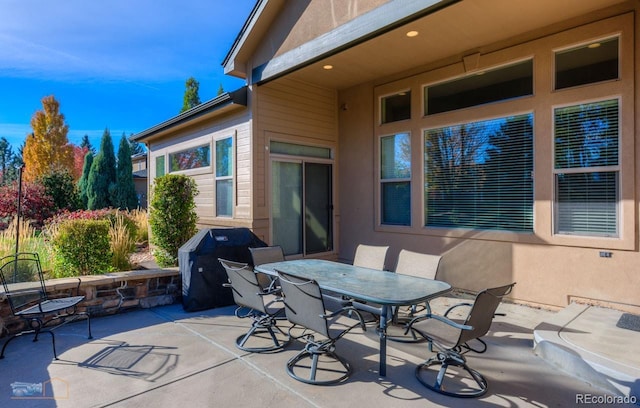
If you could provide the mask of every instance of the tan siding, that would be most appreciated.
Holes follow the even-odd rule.
[[[150,157],[151,163],[150,176],[155,177],[155,157],[188,148],[210,143],[212,148],[211,167],[176,173],[191,176],[196,182],[199,192],[195,199],[196,211],[201,226],[244,226],[251,223],[252,211],[251,212],[252,183],[251,160],[251,122],[248,109],[242,113],[212,120],[182,129],[150,145]],[[233,135],[235,146],[235,180],[236,191],[234,217],[237,221],[228,218],[224,219],[215,217],[215,182],[214,169],[215,141]]]
[[[255,194],[254,201],[255,206],[254,220],[268,220],[269,215],[268,182],[269,178],[268,147],[270,138],[298,143],[336,147],[338,137],[337,122],[337,91],[287,79],[281,79],[256,88],[255,103],[256,130],[254,137],[255,146],[253,151],[255,179],[254,190]]]

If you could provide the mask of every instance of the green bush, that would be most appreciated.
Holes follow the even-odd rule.
[[[182,175],[169,174],[155,179],[150,205],[149,222],[151,229],[151,242],[155,247],[153,253],[157,263],[163,267],[177,265],[178,249],[197,232],[196,224],[197,218],[194,199],[198,192],[196,184],[192,178]]]
[[[112,257],[109,236],[110,222],[106,220],[83,220],[79,219],[65,221],[58,225],[57,230],[52,238],[52,242],[54,257],[54,277],[63,277],[106,273],[112,269],[111,265]]]

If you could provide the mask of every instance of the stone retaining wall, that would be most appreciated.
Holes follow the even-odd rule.
[[[68,296],[74,294],[80,278],[79,294],[85,296],[85,300],[79,304],[79,311],[88,311],[92,317],[112,314],[134,308],[148,308],[156,306],[171,304],[181,299],[181,280],[178,268],[168,268],[164,269],[140,270],[112,273],[101,275],[84,276],[79,278],[52,279],[46,282],[47,292],[50,297]],[[8,333],[19,332],[25,328],[25,323],[22,319],[14,317],[2,288],[0,286],[0,337]]]

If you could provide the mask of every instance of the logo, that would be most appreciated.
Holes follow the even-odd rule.
[[[60,378],[54,377],[55,378],[39,383],[21,382],[17,381],[10,384],[12,391],[12,395],[11,399],[40,399],[61,400],[69,398],[69,386],[68,382]]]

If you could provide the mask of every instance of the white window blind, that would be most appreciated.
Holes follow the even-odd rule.
[[[533,113],[464,124],[425,131],[425,225],[429,227],[440,227],[519,231],[533,231],[533,134],[532,129]]]
[[[555,208],[555,233],[568,234],[598,236],[618,236],[619,160],[619,99],[609,100],[558,108],[554,112],[555,127],[554,142]]]

